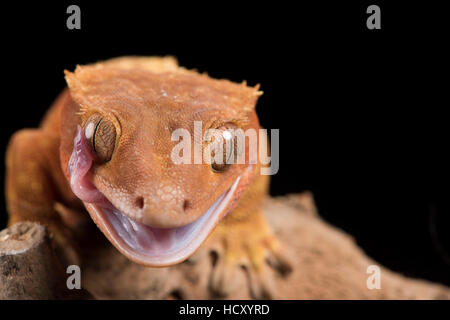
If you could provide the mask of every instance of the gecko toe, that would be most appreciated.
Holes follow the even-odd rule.
[[[265,266],[258,269],[251,267],[246,267],[245,270],[247,275],[250,292],[253,299],[259,299],[257,300],[266,299],[274,299],[276,290],[275,291],[274,278],[269,273],[269,269]]]
[[[268,251],[266,259],[267,263],[282,276],[284,277],[290,274],[293,270],[293,263],[288,252],[287,253],[284,247],[278,246],[277,248],[272,250]]]
[[[210,285],[210,289],[213,295],[220,297],[225,297],[229,295],[234,292],[237,288],[239,283],[237,275],[239,268],[234,262],[229,260],[223,255],[219,256],[219,254],[215,259],[214,267],[211,276]]]

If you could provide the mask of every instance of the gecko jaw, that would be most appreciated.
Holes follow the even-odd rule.
[[[146,266],[159,267],[171,265],[178,263],[188,258],[201,245],[217,224],[230,203],[232,202],[235,191],[239,183],[240,177],[238,177],[230,188],[216,200],[210,208],[205,213],[192,223],[180,227],[168,228],[155,228],[132,220],[118,210],[112,205],[90,203],[86,204],[91,216],[95,222],[115,247],[123,254],[133,261]]]
[[[78,127],[74,142],[74,148],[68,167],[71,188],[75,195],[82,200],[92,219],[113,245],[123,254],[131,260],[142,265],[157,267],[169,266],[180,262],[188,258],[205,240],[223,216],[229,211],[234,199],[238,196],[236,191],[242,176],[237,177],[231,187],[218,198],[206,212],[193,222],[183,226],[171,228],[158,228],[149,226],[133,220],[117,209],[90,181],[87,176],[92,164],[92,160],[82,129]]]

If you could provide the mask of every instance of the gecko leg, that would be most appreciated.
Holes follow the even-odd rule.
[[[59,140],[56,134],[41,129],[25,129],[17,132],[13,135],[8,146],[6,157],[6,199],[9,216],[9,225],[24,221],[34,221],[47,226],[57,250],[64,262],[72,264],[79,262],[76,252],[71,230],[67,227],[58,211],[59,204],[68,202],[70,192],[64,184],[64,177],[59,162]]]

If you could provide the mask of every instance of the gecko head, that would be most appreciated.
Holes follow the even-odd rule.
[[[147,69],[141,65],[124,67],[106,64],[96,64],[77,68],[74,73],[65,72],[71,96],[78,108],[79,122],[73,128],[74,135],[72,152],[67,165],[67,173],[73,193],[82,201],[96,224],[118,250],[133,261],[148,266],[168,266],[185,260],[200,246],[223,217],[233,208],[252,176],[256,166],[245,161],[241,164],[220,163],[203,154],[211,151],[206,140],[208,129],[214,129],[225,137],[231,129],[259,128],[258,121],[254,109],[258,94],[257,89],[223,80],[217,80],[184,69],[166,70]],[[224,141],[224,150],[237,157],[235,144]],[[176,130],[185,134],[178,140],[173,138]],[[194,159],[196,150],[201,152],[200,161]],[[180,155],[185,161],[179,162]]]

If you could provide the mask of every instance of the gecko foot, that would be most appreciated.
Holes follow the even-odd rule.
[[[215,295],[222,297],[229,295],[237,288],[239,279],[237,273],[244,271],[247,277],[250,294],[254,299],[270,299],[275,298],[274,282],[276,275],[286,276],[292,269],[292,265],[278,240],[271,232],[261,213],[256,221],[248,222],[235,222],[232,226],[225,224],[218,227],[210,240],[212,249],[215,254],[213,269],[210,280],[210,288]]]

